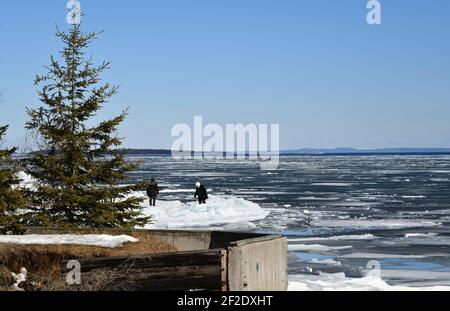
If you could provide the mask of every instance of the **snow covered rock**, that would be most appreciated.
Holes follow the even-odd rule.
[[[16,281],[16,282],[13,286],[14,289],[18,291],[22,291],[24,289],[20,288],[20,284],[26,281],[27,279],[28,272],[27,269],[23,268],[22,267],[19,274],[11,273],[11,274],[14,278]]]

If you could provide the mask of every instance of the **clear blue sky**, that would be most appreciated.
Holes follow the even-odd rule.
[[[207,123],[279,123],[281,127],[281,148],[314,147],[450,147],[450,0],[382,0],[382,26],[369,26],[366,22],[366,0],[129,0],[80,0],[85,15],[83,21],[85,30],[106,30],[91,48],[95,61],[111,60],[114,64],[104,79],[121,85],[120,92],[100,114],[99,118],[109,117],[129,105],[131,116],[119,129],[127,147],[166,148],[171,146],[170,130],[175,123],[192,123],[194,115],[201,114]],[[33,79],[35,74],[44,72],[43,66],[48,64],[50,55],[60,50],[62,44],[54,37],[55,23],[66,30],[66,0],[13,1],[2,0],[0,11],[0,86],[3,98],[0,108],[0,123],[11,123],[8,142],[13,143],[20,139],[26,119],[25,107],[38,105]]]

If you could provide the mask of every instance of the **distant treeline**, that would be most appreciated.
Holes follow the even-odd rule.
[[[161,155],[170,156],[171,154],[171,150],[161,149],[126,149],[125,152],[129,155]]]
[[[316,156],[335,156],[352,155],[356,156],[385,155],[445,155],[450,154],[450,149],[442,148],[430,148],[426,149],[418,148],[390,148],[384,149],[364,150],[339,148],[337,149],[304,149],[280,151],[280,156],[309,156],[307,155]],[[147,155],[170,156],[172,155],[172,151],[167,149],[128,149],[124,151],[128,155]],[[225,152],[221,153],[219,152],[214,154],[217,156],[226,156]],[[203,155],[211,155],[211,153],[204,152]],[[194,152],[191,150],[191,156],[194,156]],[[245,153],[246,156],[249,156],[249,153]],[[189,155],[189,150],[185,152]],[[237,152],[234,156],[238,156]]]

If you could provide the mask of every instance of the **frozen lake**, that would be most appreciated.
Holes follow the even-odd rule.
[[[321,272],[326,280],[346,281],[338,273],[345,273],[346,278],[365,276],[369,262],[376,260],[381,267],[381,278],[392,285],[423,286],[450,286],[450,156],[316,156],[282,157],[280,169],[272,172],[261,171],[257,163],[243,160],[218,160],[214,161],[176,160],[169,157],[137,156],[128,158],[143,161],[141,169],[131,175],[131,182],[155,177],[163,190],[158,209],[149,209],[145,212],[156,216],[154,227],[172,228],[210,228],[232,230],[252,230],[283,234],[289,237],[289,271],[293,279],[315,281]],[[212,196],[207,206],[200,207],[193,203],[193,190],[196,181],[204,183]]]

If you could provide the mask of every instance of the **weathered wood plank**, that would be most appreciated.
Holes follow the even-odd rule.
[[[184,278],[150,279],[142,280],[132,283],[133,287],[130,287],[125,283],[116,282],[111,284],[111,285],[103,290],[108,291],[178,291],[201,290],[220,290],[220,276],[202,276],[204,277]]]
[[[104,289],[105,290],[181,290],[195,290],[199,289],[210,290],[220,290],[221,283],[220,266],[212,265],[214,266],[196,266],[174,267],[143,269],[136,269],[124,271],[123,275],[116,276],[111,281]]]
[[[190,278],[204,276],[216,276],[220,277],[221,270],[219,265],[209,265],[199,266],[195,265],[193,266],[187,266],[165,267],[161,267],[142,269],[131,269],[123,271],[123,277],[127,278],[131,276],[135,280],[159,279],[168,278],[183,278],[187,277]]]
[[[123,270],[129,268],[136,269],[140,269],[162,267],[170,267],[189,266],[196,265],[200,266],[205,265],[216,265],[220,267],[221,263],[221,250],[209,250],[205,251],[185,252],[158,254],[152,254],[139,256],[121,257],[105,257],[79,260],[81,267],[81,272],[88,272],[93,270],[102,268],[116,270]],[[63,263],[62,271],[67,272],[66,263]]]

